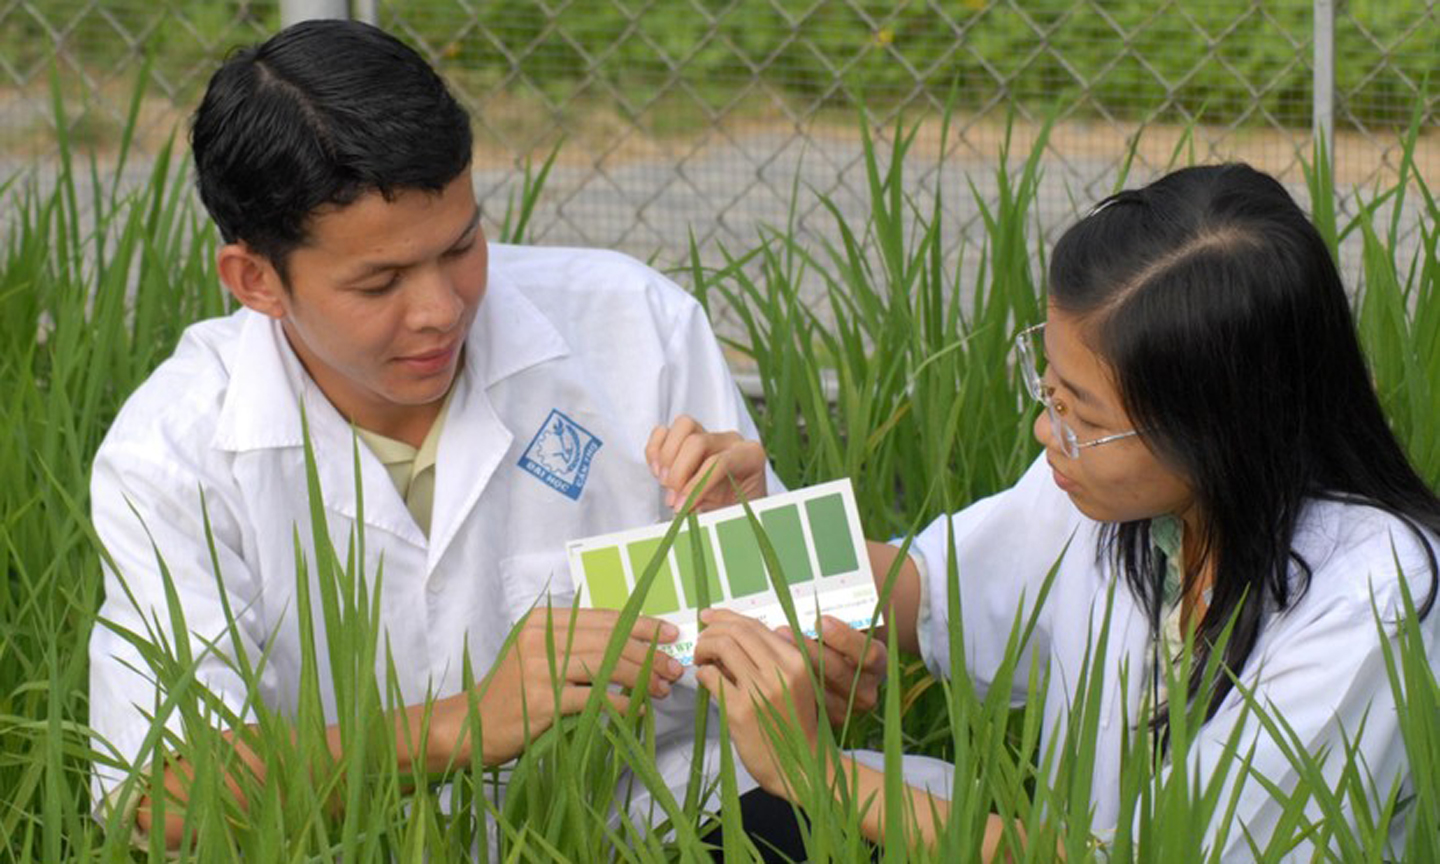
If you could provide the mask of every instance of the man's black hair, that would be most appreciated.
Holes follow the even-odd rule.
[[[342,20],[315,20],[292,25],[260,45],[235,51],[212,77],[192,123],[191,139],[201,199],[227,242],[243,242],[273,263],[284,280],[288,253],[305,242],[309,218],[321,207],[346,205],[367,193],[378,192],[388,199],[405,190],[441,191],[470,165],[472,143],[469,119],[436,72],[412,49],[380,29],[362,23]]]

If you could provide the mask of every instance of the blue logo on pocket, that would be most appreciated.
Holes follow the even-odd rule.
[[[588,476],[593,455],[602,445],[601,441],[562,412],[553,408],[520,459],[519,466],[559,492],[574,500],[578,500]]]

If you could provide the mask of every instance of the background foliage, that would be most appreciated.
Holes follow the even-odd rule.
[[[999,86],[1032,111],[1083,101],[1082,115],[1226,123],[1261,112],[1296,126],[1308,125],[1312,82],[1308,54],[1313,25],[1311,3],[1244,0],[1110,0],[1092,5],[1060,0],[705,0],[635,4],[606,0],[575,0],[560,7],[538,0],[475,4],[473,21],[457,31],[453,16],[412,4],[382,6],[382,23],[397,24],[439,52],[451,77],[539,85],[557,100],[579,87],[593,93],[624,92],[632,104],[648,103],[647,94],[668,91],[677,79],[718,108],[755,77],[780,93],[839,106],[907,101],[926,95],[939,101],[958,83],[962,108],[986,106]],[[128,33],[152,55],[156,68],[170,74],[213,61],[214,46],[226,44],[240,24],[259,32],[279,27],[276,0],[190,4],[182,19],[160,16],[144,3],[103,3],[103,14],[84,15],[77,0],[31,0],[38,16],[14,11],[5,19],[8,61],[22,70],[42,60],[56,28],[72,50],[82,45],[84,61],[98,69],[128,58],[131,48],[116,32]],[[1349,0],[1336,38],[1337,66],[1337,89],[1350,95],[1347,117],[1371,128],[1401,123],[1415,84],[1435,72],[1431,29],[1415,25],[1430,9],[1424,0]],[[1388,46],[1380,63],[1374,45]]]
[[[0,787],[0,862],[165,858],[157,845],[131,853],[126,831],[91,822],[87,777],[91,760],[114,758],[87,733],[86,647],[100,597],[100,564],[86,516],[89,460],[122,400],[170,350],[186,323],[227,309],[213,271],[214,231],[190,204],[186,168],[163,151],[144,186],[130,191],[69,152],[64,140],[56,176],[14,178],[3,190],[14,221],[0,256]],[[781,476],[791,485],[854,476],[868,533],[882,538],[1012,483],[1035,450],[1027,430],[1032,409],[1010,371],[1009,337],[1042,313],[1044,249],[1032,230],[1042,139],[1027,153],[1002,154],[997,204],[975,196],[986,230],[976,269],[945,263],[940,244],[950,230],[938,201],[922,206],[903,194],[908,135],[902,129],[891,154],[865,147],[871,211],[851,222],[822,199],[838,223],[838,243],[810,248],[785,224],[767,230],[717,268],[677,261],[677,274],[708,304],[731,304],[745,328],[732,347],[754,359],[766,388],[758,420]],[[607,816],[617,765],[647,771],[643,718],[603,717],[602,706],[558,728],[520,760],[503,806],[486,801],[495,775],[475,765],[457,766],[443,778],[402,777],[374,724],[394,694],[384,683],[359,674],[344,693],[352,747],[339,765],[323,759],[313,691],[296,718],[265,714],[253,746],[270,768],[270,782],[246,787],[255,805],[247,814],[230,803],[222,779],[235,757],[203,723],[169,745],[197,766],[194,857],[205,860],[463,860],[494,845],[507,860],[608,859],[664,861],[698,854],[699,799],[663,802],[674,837]],[[842,740],[884,747],[895,782],[901,749],[940,754],[958,764],[954,810],[936,860],[966,860],[976,852],[978,826],[991,811],[1023,821],[1037,851],[1062,842],[1076,861],[1091,855],[1085,772],[1094,755],[1092,719],[1082,699],[1065,742],[1038,741],[1039,699],[1012,715],[1002,686],[976,693],[960,669],[940,685],[895,657],[883,710],[839,734]],[[1425,477],[1440,482],[1440,250],[1440,210],[1422,178],[1403,166],[1396,186],[1376,191],[1355,219],[1337,222],[1332,182],[1322,168],[1308,172],[1316,222],[1329,239],[1361,235],[1365,282],[1357,298],[1358,321],[1387,410]],[[1372,807],[1358,765],[1332,790],[1301,747],[1305,780],[1290,796],[1284,828],[1256,858],[1272,858],[1302,835],[1330,843],[1335,860],[1379,859],[1398,790],[1378,790],[1382,806]],[[1157,860],[1199,859],[1199,835],[1224,802],[1154,770],[1142,745],[1127,758],[1121,796],[1139,812],[1137,837],[1123,826],[1115,845],[1121,861],[1142,847]],[[1440,698],[1422,645],[1403,633],[1391,672],[1414,706],[1402,712],[1415,780],[1409,860],[1432,860],[1440,827]],[[366,578],[325,549],[312,566],[331,591],[312,600],[324,614],[333,656],[365,656],[376,649],[375,611],[364,603]],[[816,860],[851,860],[868,853],[857,832],[858,804],[831,802],[822,758],[791,748],[787,760],[805,788]],[[186,717],[200,718],[215,705],[194,685],[182,650],[151,652],[157,673]],[[719,791],[727,845],[736,855],[734,772],[726,771]],[[541,170],[495,235],[524,234]],[[1420,242],[1414,255],[1400,255],[1396,237],[1401,211],[1418,213]],[[813,275],[826,285],[827,314],[799,302],[799,284]],[[907,861],[903,820],[888,824],[887,858]],[[1035,691],[1039,670],[1009,668]],[[438,780],[455,784],[451,804],[442,806]],[[1356,808],[1370,816],[1351,830],[1346,815]],[[1174,746],[1183,753],[1186,731],[1181,722]]]

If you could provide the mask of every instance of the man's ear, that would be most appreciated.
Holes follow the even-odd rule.
[[[220,278],[235,298],[245,306],[267,316],[278,320],[286,315],[284,300],[287,290],[274,266],[267,257],[256,252],[241,242],[225,244],[217,251],[217,271]]]

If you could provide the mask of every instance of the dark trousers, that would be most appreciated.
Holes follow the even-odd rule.
[[[794,806],[785,799],[774,796],[762,789],[756,788],[741,796],[739,800],[744,830],[760,852],[765,864],[784,864],[806,861],[806,854]],[[720,847],[723,843],[723,831],[718,826],[702,838],[704,842]],[[712,856],[714,861],[724,861],[723,852],[716,850]]]

